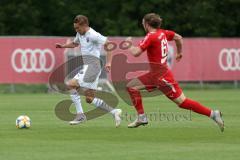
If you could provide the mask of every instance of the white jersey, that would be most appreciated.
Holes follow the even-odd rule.
[[[98,58],[100,58],[100,54],[102,47],[106,42],[107,41],[107,37],[104,36],[94,30],[95,29],[90,28],[84,35],[79,35],[81,34],[77,33],[75,39],[74,38],[74,43],[80,44],[80,48],[82,56],[83,55],[89,55],[94,56]]]
[[[80,44],[80,50],[82,55],[82,59],[84,64],[82,69],[74,76],[74,79],[78,80],[78,82],[81,87],[93,89],[97,89],[98,81],[99,77],[101,73],[100,54],[101,51],[103,46],[106,42],[107,38],[94,30],[95,29],[90,28],[84,35],[80,35],[78,32],[74,40],[74,43]]]

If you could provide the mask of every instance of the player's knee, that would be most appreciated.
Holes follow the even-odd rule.
[[[181,109],[181,105],[185,100],[186,98],[184,94],[182,93],[179,97],[173,100]]]
[[[178,106],[179,107],[181,108],[181,103],[182,105],[183,101],[182,99],[175,99],[174,101]]]
[[[87,103],[91,104],[94,98],[95,97],[86,97],[86,99],[85,99]]]
[[[132,87],[127,87],[127,90],[131,98],[132,97],[137,97],[141,96],[140,93],[141,92],[137,89]]]
[[[79,87],[74,80],[70,80],[66,82],[65,85],[66,85],[68,89],[75,89]]]
[[[75,88],[68,83],[65,83],[66,86],[68,90],[71,90]]]

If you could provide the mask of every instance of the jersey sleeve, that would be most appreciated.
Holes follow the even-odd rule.
[[[175,33],[174,31],[169,30],[165,30],[165,34],[168,41],[169,41],[173,40]]]
[[[151,43],[151,39],[150,34],[147,34],[144,39],[144,40],[141,41],[138,46],[143,50],[141,51],[144,51],[149,47]]]
[[[102,45],[106,43],[107,39],[108,38],[104,36],[97,32],[91,36],[92,41],[95,43]]]
[[[80,44],[79,38],[78,37],[78,33],[77,33],[73,41],[74,43],[79,44]]]

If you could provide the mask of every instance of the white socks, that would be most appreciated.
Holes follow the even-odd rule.
[[[115,109],[108,105],[102,100],[98,98],[94,98],[92,102],[92,104],[96,107],[98,107],[104,110],[109,112],[114,115],[116,110]]]
[[[77,91],[75,90],[71,90],[71,95],[70,96],[72,100],[75,105],[77,113],[83,113],[83,108],[82,108],[80,96],[79,96]]]
[[[109,112],[114,115],[116,110],[117,109],[115,109],[108,105],[102,100],[98,98],[94,98],[92,102],[92,104],[96,107],[98,107],[104,110]],[[79,95],[77,91],[75,90],[71,90],[71,94],[70,96],[72,100],[75,105],[77,113],[83,113],[83,109],[81,104],[81,100]]]
[[[102,100],[98,98],[94,98],[92,102],[92,104],[96,106],[97,107],[99,107],[104,103],[103,100]]]

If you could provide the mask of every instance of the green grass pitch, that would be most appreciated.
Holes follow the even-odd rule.
[[[65,160],[76,159],[87,160],[91,159],[98,160],[157,160],[155,159],[167,160],[238,160],[240,156],[240,90],[217,90],[193,90],[184,91],[187,96],[215,109],[219,109],[223,112],[226,128],[222,134],[214,122],[206,117],[180,109],[173,103],[163,96],[160,96],[144,99],[145,109],[147,113],[159,112],[167,114],[191,116],[190,119],[180,120],[164,119],[152,120],[148,126],[132,129],[126,127],[130,120],[123,116],[123,122],[120,128],[115,128],[112,115],[106,115],[77,126],[71,126],[66,122],[60,120],[55,116],[54,107],[60,100],[68,98],[68,95],[54,94],[0,94],[0,160]],[[16,129],[15,124],[15,119],[22,114],[26,114],[32,119],[32,127],[29,129]],[[119,107],[123,109],[123,114],[127,113],[131,114],[135,113],[133,108],[120,101]],[[94,108],[84,103],[85,110]]]

